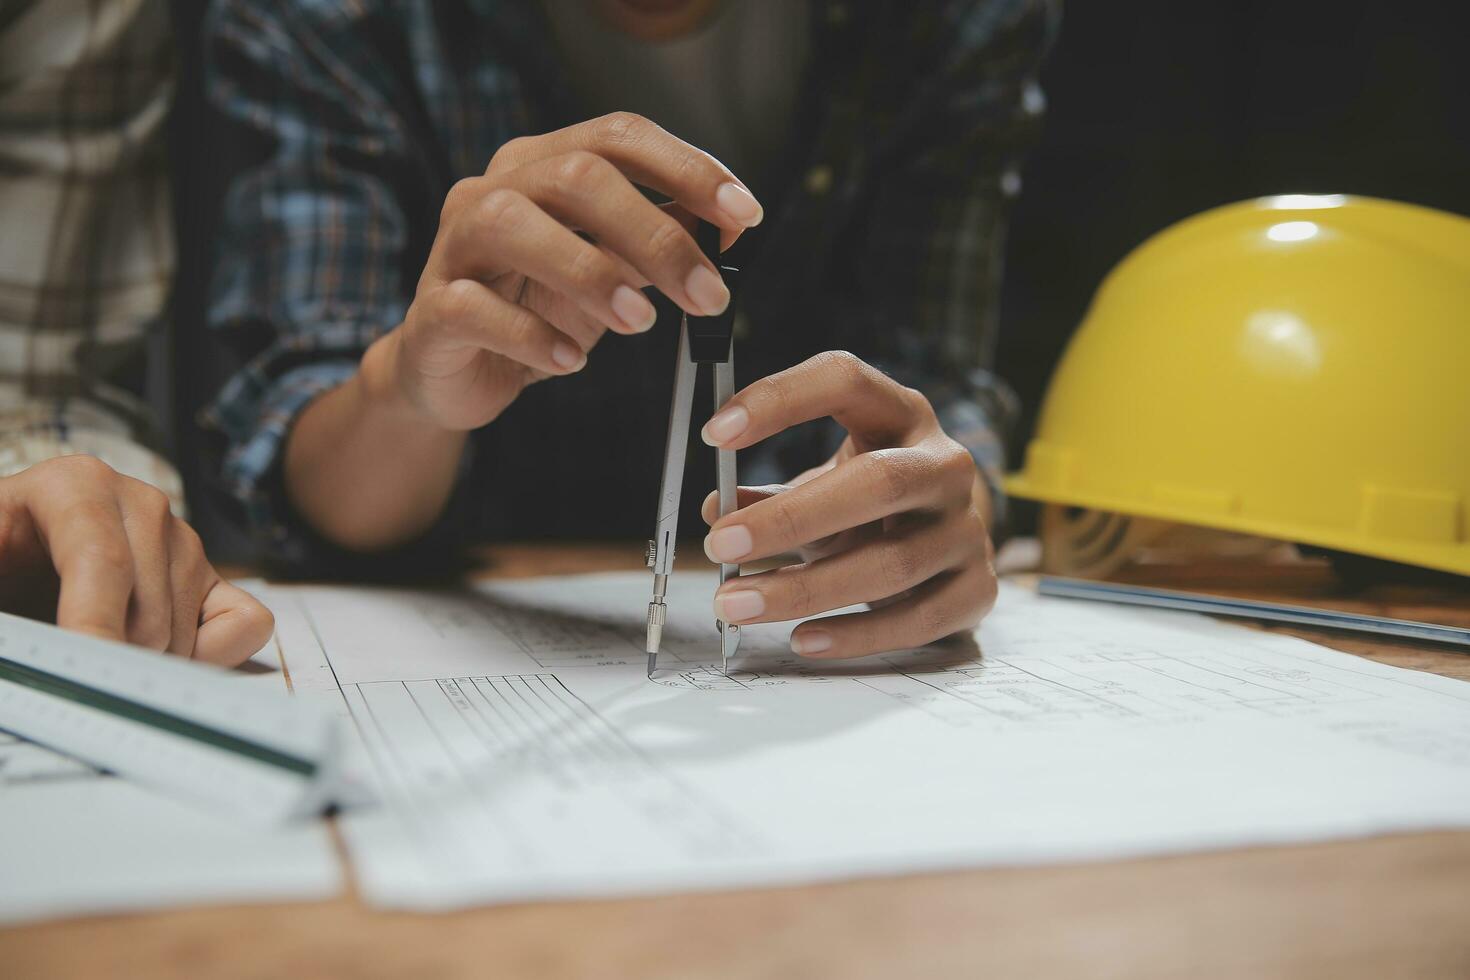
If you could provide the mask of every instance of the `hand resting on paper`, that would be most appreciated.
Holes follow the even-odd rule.
[[[997,589],[988,530],[989,493],[968,452],[943,432],[928,401],[847,352],[827,352],[741,390],[702,430],[704,441],[722,448],[742,450],[796,424],[830,416],[849,433],[834,458],[785,485],[739,488],[739,509],[718,520],[716,496],[707,497],[702,512],[712,526],[704,544],[711,561],[744,562],[797,551],[803,563],[731,580],[715,593],[715,617],[738,624],[802,619],[849,605],[868,602],[870,610],[802,623],[791,633],[792,650],[809,657],[848,658],[919,646],[974,627],[993,604]]]
[[[70,455],[47,460],[0,480],[0,610],[55,622],[64,628],[233,667],[246,660],[268,640],[274,625],[271,613],[249,594],[222,579],[207,559],[197,533],[170,511],[167,495],[148,484],[122,475],[92,456]]]

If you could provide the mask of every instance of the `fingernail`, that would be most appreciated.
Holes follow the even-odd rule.
[[[738,623],[760,616],[766,607],[762,593],[752,590],[739,590],[716,596],[714,602],[716,618],[727,623]]]
[[[729,291],[719,276],[705,266],[699,265],[690,272],[686,280],[685,288],[690,298],[705,316],[714,316],[724,311],[730,300]]]
[[[716,200],[719,207],[734,221],[746,227],[758,226],[763,217],[763,208],[749,191],[732,182],[726,182],[717,189]]]
[[[734,525],[714,531],[704,539],[704,548],[707,555],[712,561],[719,563],[732,563],[738,561],[753,549],[753,540],[747,528],[741,525]]]
[[[616,316],[627,328],[635,332],[645,332],[653,326],[656,319],[656,309],[643,293],[626,285],[619,285],[611,298],[611,306]]]
[[[564,342],[557,342],[554,347],[552,353],[552,360],[565,371],[572,372],[578,370],[585,364],[586,356],[578,347]]]
[[[832,646],[832,638],[829,633],[821,630],[805,630],[800,632],[793,632],[790,642],[793,652],[803,656],[821,653],[829,650]]]
[[[706,444],[713,446],[719,446],[732,440],[744,432],[749,423],[749,414],[744,407],[737,405],[725,409],[713,416],[701,430],[701,437]]]

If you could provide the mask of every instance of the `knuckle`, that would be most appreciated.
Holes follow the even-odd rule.
[[[688,237],[681,225],[672,219],[665,219],[657,222],[649,232],[646,246],[650,257],[655,264],[662,266],[672,266],[685,256],[688,246]]]
[[[854,387],[863,396],[897,404],[899,416],[892,419],[892,424],[895,428],[894,434],[908,430],[915,415],[923,411],[913,399],[924,402],[923,395],[914,390],[907,388],[872,366],[864,364],[860,376],[854,380]]]
[[[920,390],[908,386],[898,385],[890,379],[882,378],[887,382],[895,385],[899,390],[899,396],[902,403],[911,415],[928,420],[936,419],[932,404]]]
[[[751,394],[742,399],[753,418],[762,417],[773,419],[786,419],[791,417],[794,394],[789,376],[785,371],[768,377],[756,383],[759,387],[752,387]]]
[[[541,329],[542,320],[534,313],[524,307],[517,306],[506,313],[502,328],[505,334],[521,344],[534,344]]]
[[[524,199],[518,192],[505,188],[495,188],[484,195],[477,206],[477,221],[486,231],[503,234],[512,234],[523,218],[522,206]]]
[[[675,186],[686,186],[692,178],[698,178],[702,172],[700,154],[696,152],[680,154],[675,163],[672,178]]]
[[[789,546],[799,545],[806,542],[805,523],[799,512],[799,508],[791,502],[790,495],[782,494],[770,499],[770,519],[777,532]]]
[[[879,553],[879,569],[881,580],[889,596],[911,587],[921,575],[923,563],[922,557],[913,545],[899,543],[890,543],[883,546]]]
[[[870,367],[854,354],[845,350],[833,350],[816,355],[812,358],[825,372],[829,372],[842,379],[843,383],[848,386],[855,386],[866,381],[865,376]]]
[[[188,522],[174,518],[173,527],[174,540],[170,551],[176,558],[194,563],[203,563],[205,556],[205,551],[201,537],[198,533]]]
[[[568,279],[580,289],[591,291],[605,282],[610,276],[610,264],[604,255],[590,244],[578,249],[568,265],[567,272]],[[598,291],[611,293],[611,289]]]
[[[477,178],[464,178],[455,182],[447,193],[441,209],[440,219],[442,224],[449,221],[462,210],[476,195],[479,182]]]
[[[810,583],[805,574],[794,574],[790,580],[788,601],[791,618],[805,618],[822,611],[816,607],[815,599]]]
[[[616,145],[632,143],[642,138],[652,126],[651,122],[641,115],[627,111],[614,111],[598,118],[594,123],[596,136],[601,141]]]
[[[963,446],[951,439],[946,439],[947,444],[941,452],[939,464],[941,470],[946,477],[957,482],[962,482],[967,489],[976,474],[976,467],[972,456]]]
[[[673,181],[679,186],[698,185],[705,185],[711,193],[726,177],[725,173],[710,155],[698,149],[691,149],[691,151],[680,154],[674,169]]]
[[[477,285],[465,279],[456,279],[435,290],[431,302],[432,315],[436,321],[458,323],[470,318],[479,298]]]
[[[535,138],[528,136],[520,136],[508,140],[500,146],[492,156],[487,169],[487,173],[495,170],[508,169],[529,156]]]
[[[152,485],[128,478],[129,509],[137,512],[156,525],[166,526],[172,519],[171,502],[166,494]]]
[[[592,180],[601,170],[605,162],[596,154],[583,150],[576,150],[567,153],[558,158],[552,168],[552,180],[561,189],[580,189]]]
[[[111,481],[117,474],[109,465],[94,456],[81,453],[73,453],[49,460],[39,465],[62,475],[69,480],[74,480],[89,484],[97,484]]]
[[[903,457],[892,451],[876,450],[865,455],[864,464],[867,470],[867,483],[872,486],[879,502],[893,508],[906,500],[912,487],[913,475]]]
[[[883,392],[883,389],[897,387],[896,382],[854,354],[845,350],[832,352],[833,358],[830,367],[839,379],[842,390],[854,398],[868,398]]]

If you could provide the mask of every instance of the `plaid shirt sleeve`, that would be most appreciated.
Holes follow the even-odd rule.
[[[221,437],[223,478],[273,558],[298,564],[310,558],[317,542],[291,515],[280,477],[280,460],[289,426],[310,401],[350,378],[367,346],[402,320],[406,307],[399,269],[408,226],[388,175],[401,163],[401,124],[391,105],[395,73],[375,60],[364,5],[316,0],[286,5],[227,0],[214,5],[206,25],[208,97],[231,123],[272,146],[267,159],[233,179],[223,203],[217,267],[209,296],[209,325],[247,359],[201,416],[202,426]]]
[[[224,444],[223,476],[276,556],[296,564],[316,548],[283,499],[279,461],[290,424],[309,401],[350,377],[367,345],[401,321],[412,284],[401,280],[412,224],[398,195],[420,182],[400,106],[437,106],[451,136],[476,120],[505,116],[513,104],[505,86],[487,85],[472,103],[445,107],[433,57],[418,50],[430,29],[409,21],[435,5],[303,0],[287,5],[248,0],[216,0],[207,28],[209,97],[228,119],[272,147],[266,160],[234,179],[223,205],[221,260],[211,294],[210,323],[249,357],[202,418]],[[889,11],[911,36],[884,38],[860,73],[880,81],[854,136],[832,149],[869,190],[854,205],[846,240],[856,242],[858,284],[834,297],[833,317],[869,322],[882,340],[878,363],[929,395],[948,431],[969,446],[1001,506],[1002,432],[1012,403],[1006,388],[987,373],[995,325],[1004,216],[1019,186],[1019,157],[1034,135],[1042,108],[1035,75],[1056,24],[1058,0],[936,0],[912,12]],[[374,44],[393,31],[410,39],[412,66],[375,50]],[[830,0],[828,21],[848,8]]]
[[[97,456],[119,472],[163,489],[177,515],[186,513],[179,474],[158,450],[157,423],[145,399],[150,355],[161,354],[162,320],[174,269],[174,243],[163,132],[175,80],[167,8],[163,0],[107,0],[81,5],[16,0],[0,6],[0,212],[0,352],[0,476],[8,476],[55,456],[77,453]]]
[[[928,396],[947,432],[970,450],[996,504],[992,530],[1004,529],[1007,505],[999,482],[1006,465],[1004,437],[1012,426],[1019,406],[1009,387],[990,371],[996,337],[1006,215],[1020,188],[1019,164],[1039,130],[1044,102],[1036,77],[1060,19],[1060,0],[959,0],[943,5],[940,20],[903,48],[910,63],[896,73],[918,79],[896,108],[870,166],[881,178],[866,218],[864,268],[882,271],[867,278],[874,291],[861,299],[891,342],[884,367]]]

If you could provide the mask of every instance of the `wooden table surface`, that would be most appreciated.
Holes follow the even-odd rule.
[[[1470,832],[1444,832],[1312,845],[1033,869],[986,870],[757,891],[496,907],[437,916],[371,911],[351,895],[315,904],[222,907],[65,921],[0,931],[0,978],[201,978],[718,977],[1153,977],[1470,978]],[[1424,588],[1379,589],[1342,600],[1321,567],[1229,568],[1131,576],[1136,581],[1349,607],[1389,615],[1470,626],[1470,592]],[[501,547],[488,552],[489,575],[501,577],[638,567],[635,546]],[[1426,644],[1383,642],[1301,630],[1289,632],[1391,664],[1470,679],[1470,657]]]

